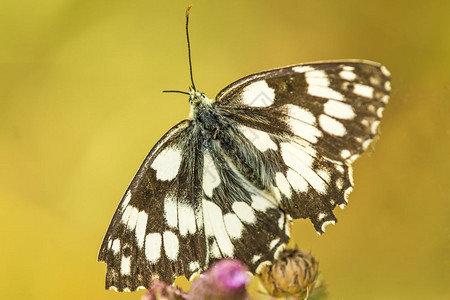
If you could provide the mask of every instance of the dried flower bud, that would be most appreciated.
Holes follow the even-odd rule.
[[[272,265],[268,265],[264,266],[261,272],[261,279],[268,292],[275,297],[289,296],[288,295],[299,297],[304,296],[311,293],[319,273],[318,268],[318,263],[310,253],[306,253],[296,248],[297,249],[284,249],[274,261]]]
[[[147,293],[142,296],[141,300],[187,300],[187,293],[180,289],[173,286],[167,284],[161,281],[156,280],[152,282],[152,283]]]
[[[205,272],[203,276],[192,284],[191,290],[188,297],[189,300],[226,300],[230,299],[237,300],[242,300],[247,299],[248,295],[247,296],[246,285],[250,279],[245,266],[239,260],[223,259],[212,266],[209,270]]]

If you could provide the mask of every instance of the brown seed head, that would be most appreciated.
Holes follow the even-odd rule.
[[[261,279],[268,292],[275,297],[289,296],[288,295],[299,297],[304,296],[311,293],[319,273],[318,267],[318,263],[310,253],[306,253],[296,248],[294,249],[289,249],[285,248],[279,255],[277,259],[275,259],[272,265],[264,266],[261,272]]]

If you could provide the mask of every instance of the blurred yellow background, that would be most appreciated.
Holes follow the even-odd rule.
[[[104,290],[105,264],[96,261],[98,251],[111,217],[124,191],[150,148],[172,125],[187,117],[189,107],[186,96],[162,93],[163,88],[187,90],[189,83],[184,26],[184,13],[189,1],[18,0],[0,2],[0,216],[1,224],[0,267],[0,299],[139,299],[142,293],[122,294]],[[211,98],[226,85],[250,73],[301,62],[349,58],[366,58],[387,65],[393,75],[391,101],[385,111],[379,142],[355,163],[356,187],[345,210],[337,209],[338,225],[327,227],[327,233],[319,238],[308,221],[297,221],[292,235],[299,246],[312,252],[318,260],[332,299],[450,299],[450,13],[450,1],[256,1],[195,1],[191,14],[191,37],[196,85]]]

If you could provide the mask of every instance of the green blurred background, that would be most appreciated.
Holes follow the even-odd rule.
[[[1,224],[0,265],[0,299],[139,299],[142,293],[120,294],[104,290],[105,264],[95,262],[99,247],[112,215],[129,182],[153,144],[174,124],[187,117],[189,107],[186,96],[160,93],[164,89],[187,89],[189,83],[184,26],[184,13],[189,1],[24,0],[12,1],[2,0],[0,4],[0,215]],[[337,210],[339,224],[327,228],[327,234],[317,236],[310,223],[303,220],[295,223],[293,235],[299,246],[312,252],[319,261],[331,299],[450,299],[450,181],[450,1],[330,1],[195,1],[191,14],[191,36],[195,79],[198,87],[211,97],[229,83],[251,73],[295,63],[344,58],[364,58],[384,63],[392,73],[392,99],[385,112],[380,139],[371,150],[356,162],[354,171],[356,187],[345,210]]]

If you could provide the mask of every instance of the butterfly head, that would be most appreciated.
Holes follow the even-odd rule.
[[[197,111],[200,110],[204,110],[204,108],[209,107],[211,106],[214,101],[210,99],[202,92],[200,92],[191,88],[189,94],[189,102],[191,106],[190,116],[191,120],[195,116]]]

